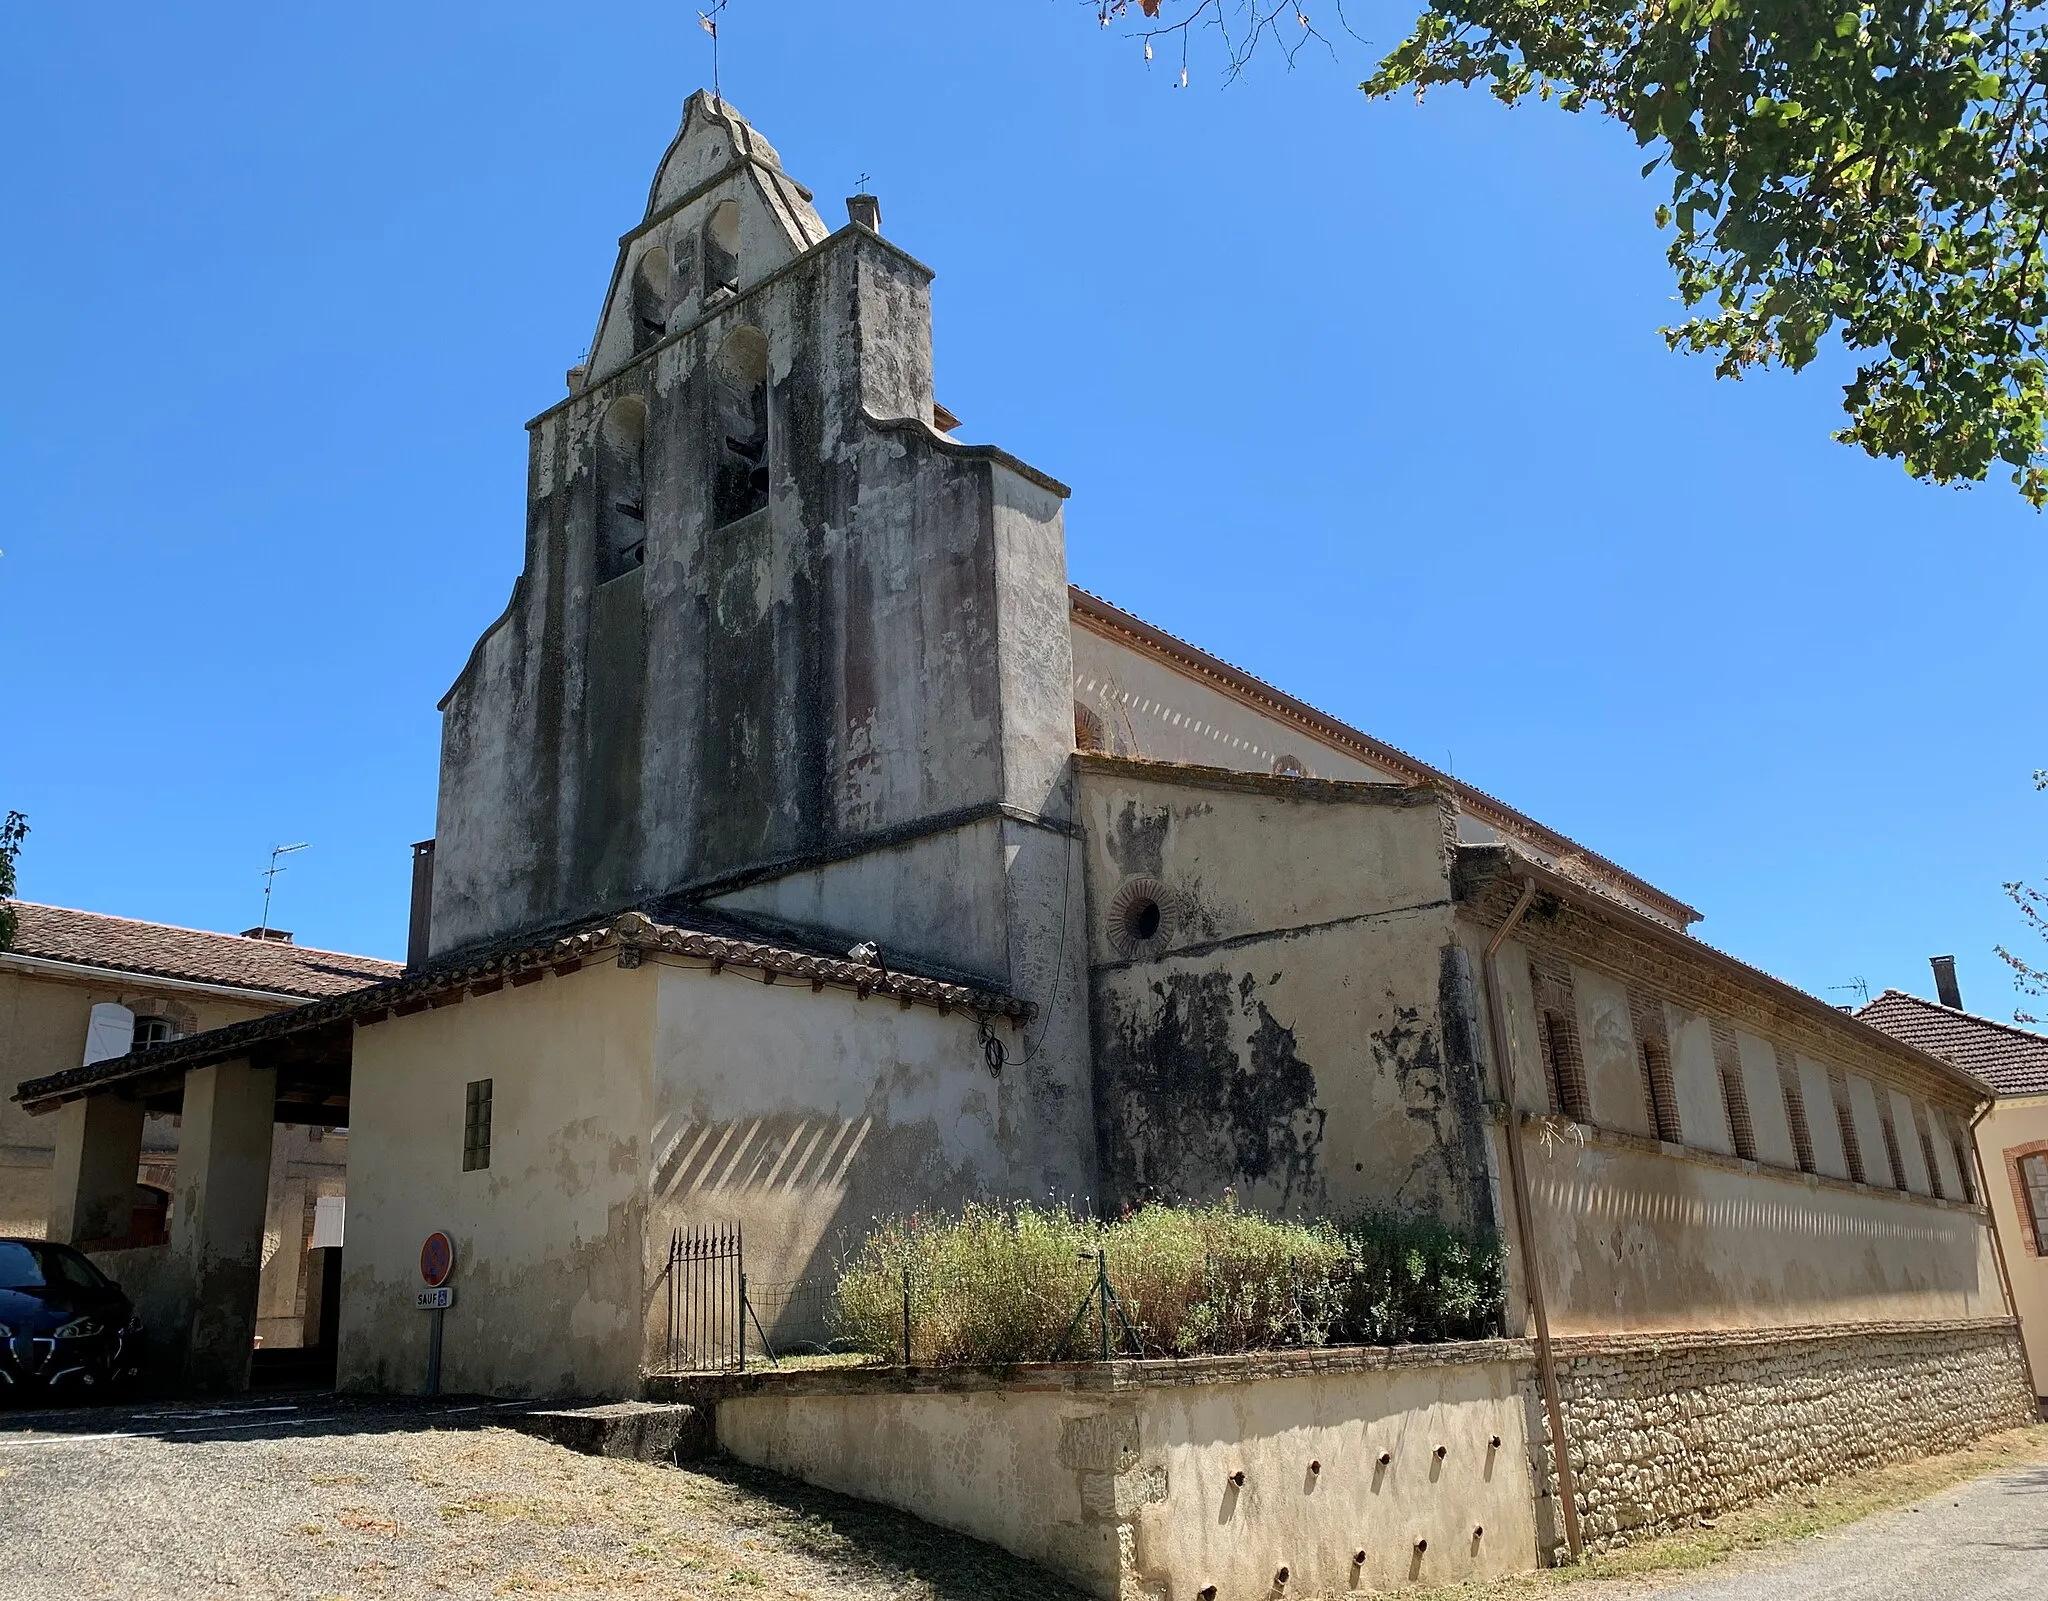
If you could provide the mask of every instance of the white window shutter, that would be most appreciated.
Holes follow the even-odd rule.
[[[324,1196],[316,1198],[313,1234],[309,1249],[321,1249],[342,1246],[345,1227],[346,1198],[342,1196]]]
[[[84,1065],[126,1055],[132,1048],[135,1024],[134,1014],[127,1007],[113,1003],[99,1003],[92,1007],[83,1060]]]

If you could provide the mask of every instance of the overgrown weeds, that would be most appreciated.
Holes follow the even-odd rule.
[[[1381,1344],[1486,1337],[1499,1329],[1503,1253],[1496,1239],[1466,1235],[1431,1220],[1375,1212],[1337,1221],[1290,1222],[1225,1203],[1196,1206],[1150,1205],[1115,1220],[1099,1221],[1056,1206],[971,1204],[956,1215],[888,1220],[874,1231],[840,1273],[835,1302],[840,1334],[870,1352],[902,1358],[907,1290],[911,1359],[919,1365],[998,1364],[1081,1356],[1093,1346],[1098,1313],[1092,1309],[1077,1332],[1076,1313],[1104,1268],[1145,1355],[1186,1356],[1345,1343]]]

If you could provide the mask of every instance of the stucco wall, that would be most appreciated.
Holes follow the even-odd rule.
[[[1131,1366],[1109,1386],[1090,1373],[914,1394],[873,1384],[795,1395],[768,1388],[718,1402],[718,1442],[740,1459],[908,1511],[1035,1559],[1100,1597],[1191,1596],[1212,1583],[1221,1601],[1271,1597],[1279,1568],[1289,1569],[1284,1593],[1318,1595],[1507,1572],[1535,1565],[1536,1541],[1525,1433],[1526,1381],[1514,1347],[1502,1344],[1399,1352],[1341,1352]]]
[[[1525,1138],[1539,1253],[1552,1326],[1558,1333],[1735,1328],[1877,1320],[1982,1318],[2002,1315],[2003,1305],[1984,1217],[1973,1209],[1814,1183],[1801,1174],[1677,1157],[1649,1142],[1633,1143],[1567,1126],[1533,1129]]]
[[[1026,1081],[988,1072],[974,1016],[789,981],[763,985],[757,972],[650,953],[626,969],[608,952],[576,971],[359,1028],[354,1051],[349,1222],[342,1295],[341,1382],[349,1387],[415,1392],[425,1381],[428,1317],[413,1308],[420,1243],[437,1228],[457,1243],[456,1303],[445,1318],[443,1387],[506,1394],[630,1394],[667,1359],[667,1246],[675,1228],[736,1224],[743,1232],[748,1279],[777,1339],[817,1332],[773,1325],[784,1285],[829,1270],[878,1217],[951,1206],[977,1195],[1038,1196],[1037,1165],[1015,1129]],[[465,1085],[492,1079],[491,1165],[463,1172]]]
[[[1031,1141],[1016,1127],[1030,1094],[1020,1075],[988,1073],[973,1016],[830,990],[817,994],[800,982],[766,986],[737,972],[650,963],[645,972],[658,975],[653,1047],[648,1283],[660,1275],[671,1229],[728,1223],[742,1226],[750,1285],[766,1305],[780,1305],[778,1287],[808,1275],[828,1275],[838,1255],[858,1244],[875,1218],[954,1206],[976,1195],[1042,1197]],[[646,1359],[651,1367],[661,1361],[666,1302],[649,1304]],[[772,1337],[803,1337],[813,1330],[769,1328]]]
[[[503,1394],[634,1393],[639,1379],[640,1335],[648,1293],[642,1246],[658,985],[655,969],[623,970],[608,962],[357,1029],[354,1046],[348,1230],[342,1291],[339,1378],[342,1387],[417,1392],[424,1386],[429,1315],[413,1309],[421,1244],[434,1229],[447,1230],[457,1247],[456,1306],[445,1315],[443,1388]],[[490,1167],[463,1171],[465,1084],[494,1081]]]
[[[1560,1350],[1559,1373],[1585,1539],[1595,1549],[1630,1535],[1664,1531],[1791,1487],[1814,1483],[1891,1461],[1958,1448],[1986,1433],[2035,1419],[2016,1332],[2004,1319],[1986,1322],[1815,1330],[1802,1338],[1777,1331],[1626,1341],[1566,1341]],[[1539,1409],[1533,1425],[1547,1463],[1550,1437]]]
[[[1088,842],[1088,930],[1097,1101],[1105,1192],[1113,1204],[1152,1198],[1213,1198],[1230,1186],[1248,1203],[1275,1211],[1317,1213],[1386,1205],[1490,1227],[1492,1220],[1476,1076],[1463,1026],[1445,1027],[1446,947],[1454,943],[1445,860],[1450,810],[1433,791],[1250,777],[1077,757]],[[1162,907],[1159,933],[1139,941],[1123,926],[1142,899]]]
[[[1496,963],[1514,1106],[1531,1124],[1525,1133],[1538,1244],[1552,1324],[1560,1332],[1735,1328],[1874,1320],[1990,1317],[2004,1310],[1983,1211],[1967,1203],[1946,1149],[1957,1128],[1959,1087],[1926,1079],[1908,1092],[1880,1075],[1908,1073],[1904,1064],[1876,1062],[1871,1045],[1843,1030],[1824,1046],[1869,1134],[1859,1135],[1868,1185],[1851,1184],[1837,1117],[1835,1089],[1811,1027],[1799,1033],[1755,998],[1670,963],[1612,951],[1612,965],[1593,966],[1581,951],[1548,946],[1537,928],[1503,943]],[[1589,1094],[1591,1121],[1573,1125],[1553,1102],[1534,966],[1547,967],[1546,1003],[1570,1019]],[[1660,1031],[1668,1048],[1681,1139],[1656,1139],[1641,1056],[1645,1029]],[[1894,1114],[1908,1191],[1892,1188],[1876,1097],[1880,1083]],[[1737,1156],[1722,1067],[1740,1088],[1752,1131],[1754,1158]],[[1784,1079],[1797,1083],[1816,1173],[1799,1172]],[[1947,1200],[1932,1200],[1917,1127],[1929,1122]],[[1487,929],[1462,917],[1459,926],[1476,970]]]
[[[2048,1400],[2048,1241],[2037,1236],[2017,1183],[2017,1158],[2023,1154],[2048,1154],[2048,1095],[2000,1098],[1975,1132],[1991,1206],[1995,1216],[2028,1352],[2035,1394]]]

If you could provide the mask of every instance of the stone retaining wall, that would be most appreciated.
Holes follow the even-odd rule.
[[[1558,1342],[1559,1373],[1585,1540],[1595,1550],[1635,1534],[1663,1532],[1783,1490],[1908,1457],[1958,1448],[1987,1433],[2036,1421],[2037,1414],[2016,1324],[1999,1319],[1941,1323],[1848,1325],[1812,1329],[1571,1339]],[[1545,1485],[1543,1519],[1555,1544],[1554,1481]],[[1549,1440],[1539,1410],[1544,1478],[1549,1479]]]

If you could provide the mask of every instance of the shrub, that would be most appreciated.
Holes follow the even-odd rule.
[[[1095,1309],[1075,1332],[1075,1314],[1096,1280],[1098,1254],[1146,1354],[1179,1356],[1344,1343],[1385,1343],[1482,1337],[1498,1330],[1503,1254],[1497,1240],[1464,1235],[1437,1222],[1377,1212],[1339,1221],[1291,1222],[1225,1204],[1147,1207],[1105,1223],[1053,1206],[970,1204],[956,1217],[915,1217],[883,1221],[842,1269],[835,1296],[840,1331],[865,1350],[901,1355],[907,1272],[913,1358],[919,1365],[1000,1364],[1086,1355],[1098,1338]]]

